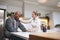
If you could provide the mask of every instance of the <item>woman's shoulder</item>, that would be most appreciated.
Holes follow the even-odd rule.
[[[39,19],[39,17],[36,17],[36,19]]]

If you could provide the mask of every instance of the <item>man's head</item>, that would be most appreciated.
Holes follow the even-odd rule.
[[[17,21],[21,15],[21,13],[17,11],[17,13],[16,11],[14,17]]]

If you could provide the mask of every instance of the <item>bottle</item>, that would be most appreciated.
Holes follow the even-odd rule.
[[[43,32],[46,32],[47,30],[45,24],[43,27]]]

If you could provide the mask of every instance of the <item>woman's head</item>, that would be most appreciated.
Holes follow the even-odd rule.
[[[37,13],[34,11],[33,10],[32,17],[32,18],[36,18],[37,17]]]

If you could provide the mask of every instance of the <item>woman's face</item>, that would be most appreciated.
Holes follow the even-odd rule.
[[[32,18],[36,18],[36,16],[33,12],[32,14]]]

